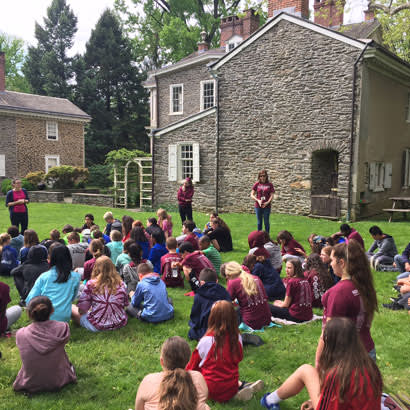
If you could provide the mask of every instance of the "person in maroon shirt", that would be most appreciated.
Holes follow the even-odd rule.
[[[347,224],[342,224],[340,227],[340,232],[338,232],[332,235],[332,237],[337,239],[337,238],[342,236],[345,237],[345,242],[347,243],[351,240],[355,240],[361,245],[363,249],[365,248],[363,239],[359,233],[353,228],[351,227]]]
[[[251,197],[255,202],[255,211],[257,218],[257,230],[260,231],[262,230],[262,220],[265,225],[265,231],[269,233],[270,227],[269,218],[271,210],[271,204],[275,190],[271,182],[269,182],[268,175],[266,170],[261,170],[258,174],[258,181],[253,185],[251,193]]]
[[[181,186],[178,190],[177,195],[179,210],[182,224],[186,219],[192,220],[192,200],[194,192],[194,189],[191,178],[187,177]]]
[[[22,313],[22,310],[20,306],[14,306],[7,308],[8,303],[11,301],[10,294],[10,288],[6,283],[0,282],[0,335],[7,331],[11,326],[13,324],[19,319]]]
[[[167,287],[184,287],[184,280],[182,274],[182,270],[179,264],[182,261],[182,256],[176,252],[177,246],[177,240],[173,237],[169,237],[166,241],[166,247],[169,252],[161,257],[161,277]],[[173,264],[174,262],[179,263],[177,264]]]
[[[191,220],[185,220],[182,225],[182,231],[184,235],[186,235],[184,239],[183,238],[183,242],[190,242],[192,245],[194,250],[199,250],[199,246],[198,239],[194,232],[193,232],[196,227],[195,223]]]
[[[29,201],[29,197],[27,191],[22,187],[22,183],[20,179],[15,178],[12,183],[13,189],[7,192],[6,199],[6,205],[9,209],[11,224],[18,227],[21,225],[21,229],[20,233],[23,235],[28,226],[28,211],[27,204]]]
[[[277,240],[281,246],[282,260],[285,262],[291,259],[295,259],[299,260],[303,263],[305,256],[305,251],[302,245],[295,240],[290,232],[285,230],[281,230],[277,236]]]

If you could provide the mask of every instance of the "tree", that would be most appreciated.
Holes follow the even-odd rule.
[[[0,50],[5,52],[6,62],[5,67],[6,85],[8,90],[23,92],[30,92],[30,85],[22,73],[21,69],[26,57],[25,54],[25,45],[23,40],[15,37],[10,36],[5,33],[0,33]]]
[[[147,101],[147,95],[141,84],[143,77],[137,66],[133,61],[130,42],[123,33],[118,19],[112,11],[106,9],[101,16],[86,46],[86,51],[83,57],[78,57],[76,65],[76,76],[77,84],[75,92],[75,102],[91,116],[92,120],[86,133],[86,156],[88,164],[104,163],[105,155],[111,150],[126,147],[130,149],[138,148],[148,150],[148,140],[144,127],[148,124]]]
[[[128,6],[129,2],[122,0],[115,0],[115,6],[118,13],[123,16],[124,24],[130,36],[134,36],[133,44],[137,59],[144,62],[148,69],[158,68],[167,63],[175,62],[197,50],[197,44],[200,39],[200,31],[206,31],[206,41],[213,47],[218,47],[220,19],[225,16],[237,13],[242,0],[132,0],[134,9]],[[247,6],[254,5],[261,12],[260,1],[247,0]]]
[[[73,58],[68,57],[68,50],[73,46],[73,39],[77,29],[77,19],[70,7],[66,4],[66,0],[53,0],[50,6],[47,10],[47,17],[44,18],[44,28],[36,22],[35,27],[35,36],[38,43],[37,47],[29,47],[27,60],[24,65],[23,70],[34,92],[38,94],[66,98],[70,98],[72,90],[73,70]]]

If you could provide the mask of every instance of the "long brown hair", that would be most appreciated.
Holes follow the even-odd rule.
[[[368,394],[367,381],[365,375],[367,371],[375,398],[381,396],[383,384],[381,375],[377,366],[370,357],[360,339],[354,323],[348,318],[337,317],[327,322],[323,335],[324,347],[319,359],[319,364],[318,369],[321,388],[322,392],[334,383],[339,386],[339,397],[342,403],[351,390],[354,396]],[[362,376],[364,384],[360,388],[360,376]]]
[[[289,258],[286,263],[291,263],[293,266],[294,270],[293,277],[296,278],[304,278],[304,275],[302,265],[299,259],[293,258]]]
[[[30,229],[26,229],[24,233],[24,245],[25,247],[29,247],[34,246],[39,244],[39,239],[37,234],[36,231]]]
[[[214,223],[221,227],[222,228],[230,232],[230,229],[223,219],[218,216],[212,219],[212,223]]]
[[[122,281],[116,270],[115,266],[112,262],[111,259],[106,256],[100,256],[96,261],[93,268],[92,273],[92,278],[94,282],[93,293],[99,294],[103,294],[107,289],[110,294],[115,294],[117,289],[121,284]]]
[[[228,335],[230,351],[232,352],[232,357],[238,357],[240,353],[238,343],[239,333],[237,319],[237,315],[231,302],[224,300],[219,301],[215,302],[211,309],[210,315],[208,321],[208,327],[207,334],[213,334],[215,341],[215,356],[221,358],[226,336]]]
[[[315,270],[318,275],[321,284],[324,291],[328,290],[328,289],[334,285],[334,281],[329,271],[326,267],[317,253],[313,253],[308,256],[306,262],[306,266],[307,270]]]
[[[90,251],[95,259],[96,259],[104,255],[104,246],[103,242],[99,239],[94,239],[90,242],[89,249]]]
[[[378,306],[376,293],[374,285],[373,276],[370,267],[369,261],[361,245],[356,240],[349,240],[348,244],[342,243],[338,244],[333,247],[333,256],[338,260],[342,259],[345,261],[346,271],[351,277],[353,282],[359,293],[364,305],[365,310],[371,323],[375,311],[378,311]]]

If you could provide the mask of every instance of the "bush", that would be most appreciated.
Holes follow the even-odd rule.
[[[34,172],[31,172],[26,175],[25,179],[34,186],[36,186],[42,182],[46,181],[45,180],[46,175],[45,174],[43,171],[38,171]]]
[[[47,184],[51,185],[54,188],[62,189],[73,188],[77,184],[87,181],[89,173],[87,168],[79,167],[75,167],[66,165],[62,165],[51,168],[45,177]]]
[[[93,165],[88,168],[89,172],[89,176],[88,183],[89,185],[104,188],[110,188],[113,184],[112,180],[110,177],[110,173],[112,169],[112,165]]]
[[[26,189],[27,190],[35,190],[38,188],[29,181],[25,178],[22,178],[21,180],[22,184],[22,188]]]
[[[4,179],[1,184],[1,191],[3,194],[7,194],[8,191],[12,189],[12,180],[10,179]],[[22,184],[22,188],[26,189],[27,190],[35,190],[36,188],[34,185],[29,182],[26,178],[22,178],[21,180]]]

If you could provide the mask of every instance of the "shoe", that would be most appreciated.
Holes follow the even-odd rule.
[[[396,297],[391,297],[390,300],[391,301],[394,303],[397,303],[401,298],[402,297],[398,297],[394,298]]]
[[[25,306],[26,308],[26,304],[25,300],[21,299],[18,303],[19,306],[24,308]]]
[[[264,387],[264,382],[261,380],[257,380],[256,382],[250,383],[245,383],[245,386],[243,387],[251,387],[253,393],[261,391]]]
[[[388,309],[395,310],[403,310],[404,308],[404,307],[396,302],[394,302],[390,304],[383,304],[383,308],[384,307]]]
[[[401,292],[400,291],[401,286],[397,285],[396,285],[392,287],[394,288],[393,289],[397,291],[397,292]]]
[[[264,407],[269,410],[280,410],[280,408],[279,404],[268,404],[266,400],[266,397],[272,393],[267,393],[261,398],[260,403],[263,407]]]
[[[264,344],[263,340],[258,336],[258,335],[245,333],[241,335],[242,337],[243,346],[244,345],[249,345],[260,346]]]
[[[253,392],[252,388],[248,383],[247,385],[243,385],[245,386],[241,388],[234,397],[234,399],[242,401],[247,401],[251,400],[253,396]]]

